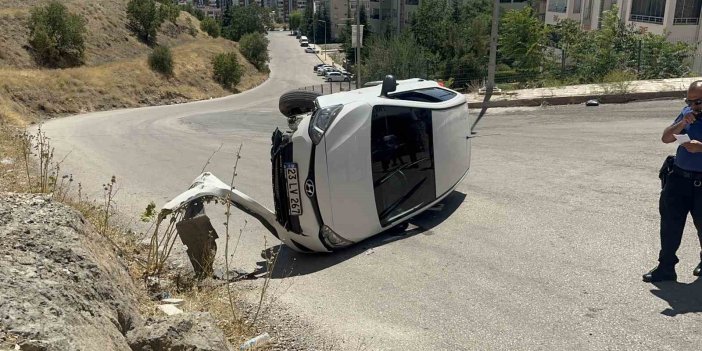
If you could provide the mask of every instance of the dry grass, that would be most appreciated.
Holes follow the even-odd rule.
[[[57,70],[31,69],[14,69],[0,68],[0,91],[5,98],[0,98],[0,120],[17,120],[21,116],[39,117],[87,112],[120,108],[176,103],[222,96],[230,94],[212,79],[211,58],[218,53],[237,49],[238,44],[220,38],[218,39],[204,39],[173,48],[174,64],[174,76],[167,78],[154,72],[148,67],[146,55],[105,65]],[[266,75],[259,72],[239,54],[240,61],[244,67],[244,77],[236,88],[240,91],[247,90],[261,83],[266,79]]]
[[[16,140],[16,136],[21,130],[15,126],[0,123],[0,192],[21,192],[27,189],[26,179],[21,168],[21,154],[17,146]]]

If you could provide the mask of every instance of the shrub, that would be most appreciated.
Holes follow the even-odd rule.
[[[603,77],[602,82],[600,86],[604,94],[627,94],[631,92],[631,81],[636,80],[637,78],[635,73],[629,71],[621,70],[613,70],[608,73]]]
[[[130,0],[127,7],[128,27],[144,42],[151,45],[156,43],[157,30],[163,21],[163,17],[158,13],[154,0]]]
[[[215,38],[219,37],[221,33],[221,29],[219,24],[217,21],[209,17],[204,19],[201,23],[201,29],[206,32],[212,37]]]
[[[173,73],[173,61],[172,54],[169,48],[164,46],[157,46],[152,52],[149,56],[148,61],[149,65],[151,69],[167,76],[171,76]]]
[[[79,15],[69,13],[66,7],[58,1],[51,1],[47,6],[32,9],[29,24],[30,35],[29,44],[33,48],[36,61],[42,65],[50,67],[68,67],[80,65],[83,63],[85,45],[84,40],[86,20]]]
[[[187,3],[186,5],[180,5],[180,9],[189,13],[201,21],[205,18],[205,13],[201,10],[194,7],[191,3]]]
[[[261,33],[250,33],[242,36],[242,37],[239,43],[241,52],[259,71],[264,71],[268,70],[267,63],[269,61],[268,48],[268,39]]]
[[[230,90],[239,83],[242,75],[242,70],[240,66],[235,52],[231,52],[227,53],[220,53],[213,58],[213,71],[214,79],[225,88]]]
[[[159,16],[161,22],[168,20],[175,24],[177,20],[180,15],[180,8],[175,4],[171,2],[162,3],[158,11]]]

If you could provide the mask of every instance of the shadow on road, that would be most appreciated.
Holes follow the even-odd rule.
[[[675,282],[662,282],[653,284],[660,290],[651,290],[652,294],[667,302],[671,307],[662,311],[661,314],[672,317],[682,314],[691,313],[698,313],[702,312],[702,279],[698,279],[690,284]]]
[[[271,275],[272,279],[277,279],[314,273],[348,260],[373,248],[381,246],[397,241],[409,238],[419,234],[430,235],[436,234],[431,230],[440,224],[454,213],[465,199],[466,194],[454,191],[438,204],[410,220],[408,229],[393,228],[340,251],[324,254],[307,254],[296,252],[281,244],[261,252],[261,258],[272,257],[274,253],[278,253],[277,261]],[[257,263],[261,269],[252,274],[257,275],[267,273],[266,260]]]

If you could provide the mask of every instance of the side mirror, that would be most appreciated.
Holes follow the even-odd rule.
[[[397,83],[395,77],[392,75],[386,75],[386,76],[383,81],[381,91],[381,96],[383,97],[387,97],[389,92],[393,92],[396,91]]]

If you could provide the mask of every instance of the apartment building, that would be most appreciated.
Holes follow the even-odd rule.
[[[399,33],[408,28],[411,24],[412,15],[421,4],[422,0],[368,0],[367,5],[367,10],[371,31],[377,33],[386,33],[389,31]],[[503,12],[512,9],[520,9],[529,5],[528,0],[500,0],[500,5]],[[543,14],[545,11],[546,0],[536,0],[532,1],[536,14]],[[462,2],[465,0],[445,0],[449,2],[456,1]]]
[[[281,18],[282,18],[284,22],[288,23],[290,13],[291,13],[297,10],[304,12],[307,6],[313,6],[313,0],[271,0],[271,2],[275,1],[275,5]]]
[[[369,0],[367,5],[368,23],[373,33],[387,33],[388,31],[397,33],[401,32],[410,26],[412,13],[419,7],[421,0]]]
[[[331,38],[338,38],[348,21],[355,25],[355,17],[358,0],[325,0],[320,2],[317,8],[324,6],[328,9],[331,25]],[[364,0],[364,2],[368,2]]]
[[[619,14],[627,25],[632,24],[640,30],[656,34],[667,35],[669,41],[682,41],[697,46],[693,71],[702,74],[702,45],[698,45],[702,39],[701,33],[700,18],[702,6],[702,0],[564,0],[548,0],[547,10],[545,20],[546,24],[555,24],[562,19],[570,18],[581,23],[583,29],[589,30],[598,29],[601,25],[602,14],[617,5]]]

